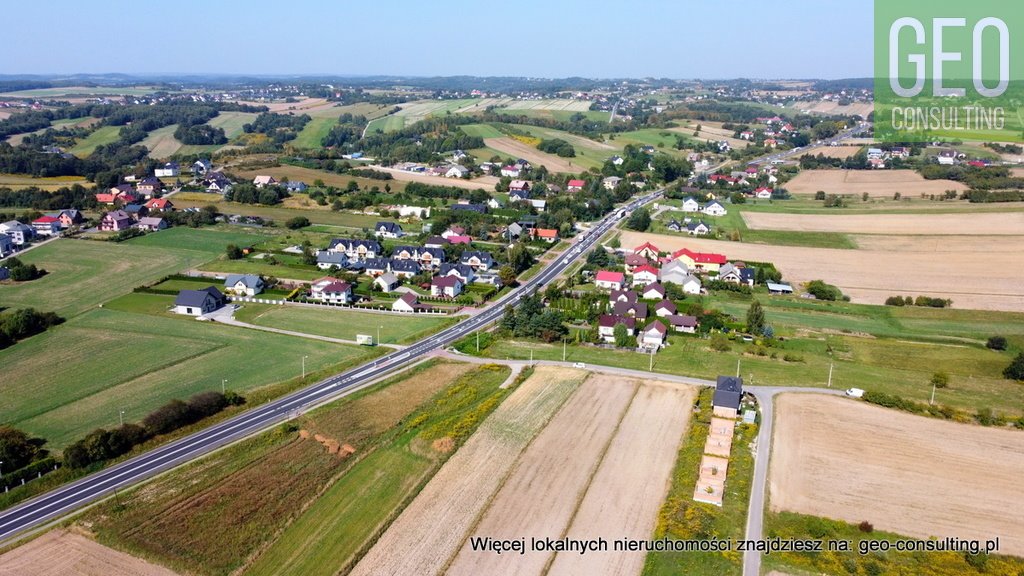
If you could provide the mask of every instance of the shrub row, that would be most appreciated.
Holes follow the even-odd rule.
[[[60,465],[53,457],[48,457],[36,461],[22,468],[0,476],[0,484],[7,486],[12,486],[19,484],[23,481],[27,482],[53,471]]]
[[[903,306],[916,306],[925,307],[944,308],[951,307],[952,303],[951,299],[936,298],[920,295],[915,298],[908,296],[897,296],[889,296],[885,301],[885,305],[902,307]]]
[[[931,416],[959,422],[967,422],[974,421],[984,426],[1004,426],[1007,422],[1006,417],[994,413],[992,409],[987,407],[980,408],[973,414],[945,405],[931,405],[906,399],[900,396],[874,391],[866,391],[863,396],[864,401],[884,407],[892,408],[916,414]],[[1017,422],[1019,428],[1024,418]]]

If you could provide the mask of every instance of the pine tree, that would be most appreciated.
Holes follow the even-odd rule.
[[[765,326],[765,314],[763,308],[758,300],[754,300],[747,312],[746,321],[747,327],[747,331],[753,334],[761,334]]]

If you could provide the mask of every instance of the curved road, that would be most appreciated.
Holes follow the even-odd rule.
[[[592,248],[603,235],[611,230],[624,213],[651,202],[662,193],[658,190],[617,208],[588,231],[577,237],[577,241],[537,275],[503,297],[475,316],[407,347],[268,403],[245,412],[237,416],[34,498],[0,513],[0,542],[32,528],[54,520],[84,505],[112,494],[114,490],[133,484],[208,453],[222,446],[287,420],[293,412],[332,398],[415,361],[425,354],[448,345],[466,335],[499,319],[506,304],[514,306],[525,296],[557,277],[584,252]]]

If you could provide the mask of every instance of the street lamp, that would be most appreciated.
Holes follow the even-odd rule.
[[[222,395],[226,395],[226,385],[227,379],[222,379]]]
[[[120,409],[119,412],[119,420],[120,426],[124,427],[123,426],[124,424],[123,422],[123,418],[125,411],[124,409]]]
[[[381,339],[380,334],[381,328],[382,330],[382,325],[378,325],[377,330],[377,343],[379,346]]]
[[[305,367],[305,360],[309,357],[305,355],[303,356],[302,357],[302,378],[304,379],[306,374]]]

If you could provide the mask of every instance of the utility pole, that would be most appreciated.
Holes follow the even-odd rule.
[[[478,330],[476,333],[476,352],[479,353],[480,349],[479,339],[480,337],[480,333]]]
[[[123,422],[123,418],[125,411],[124,409],[120,409],[119,412],[119,423],[122,428],[124,424]]]
[[[226,385],[227,379],[222,379],[222,395],[226,395]]]
[[[834,364],[830,362],[830,366],[828,378],[828,383],[826,387],[831,388],[833,370]]]
[[[533,364],[533,351],[531,348],[530,353],[530,366],[534,365]]]
[[[380,331],[382,327],[381,325],[378,325],[377,332],[377,346],[378,344],[379,346],[381,337],[380,336]]]
[[[304,379],[306,374],[305,367],[305,360],[309,357],[305,355],[303,356],[302,357],[302,378]]]
[[[653,372],[653,360],[655,352],[655,349],[652,348],[649,359],[649,372]]]
[[[737,361],[736,376],[737,378],[740,377],[740,363],[741,361],[738,357]]]
[[[929,400],[929,405],[933,405],[936,387],[937,386],[933,383],[932,391],[930,401]]]
[[[566,360],[566,341],[563,337],[563,351],[562,362],[565,362]]]

